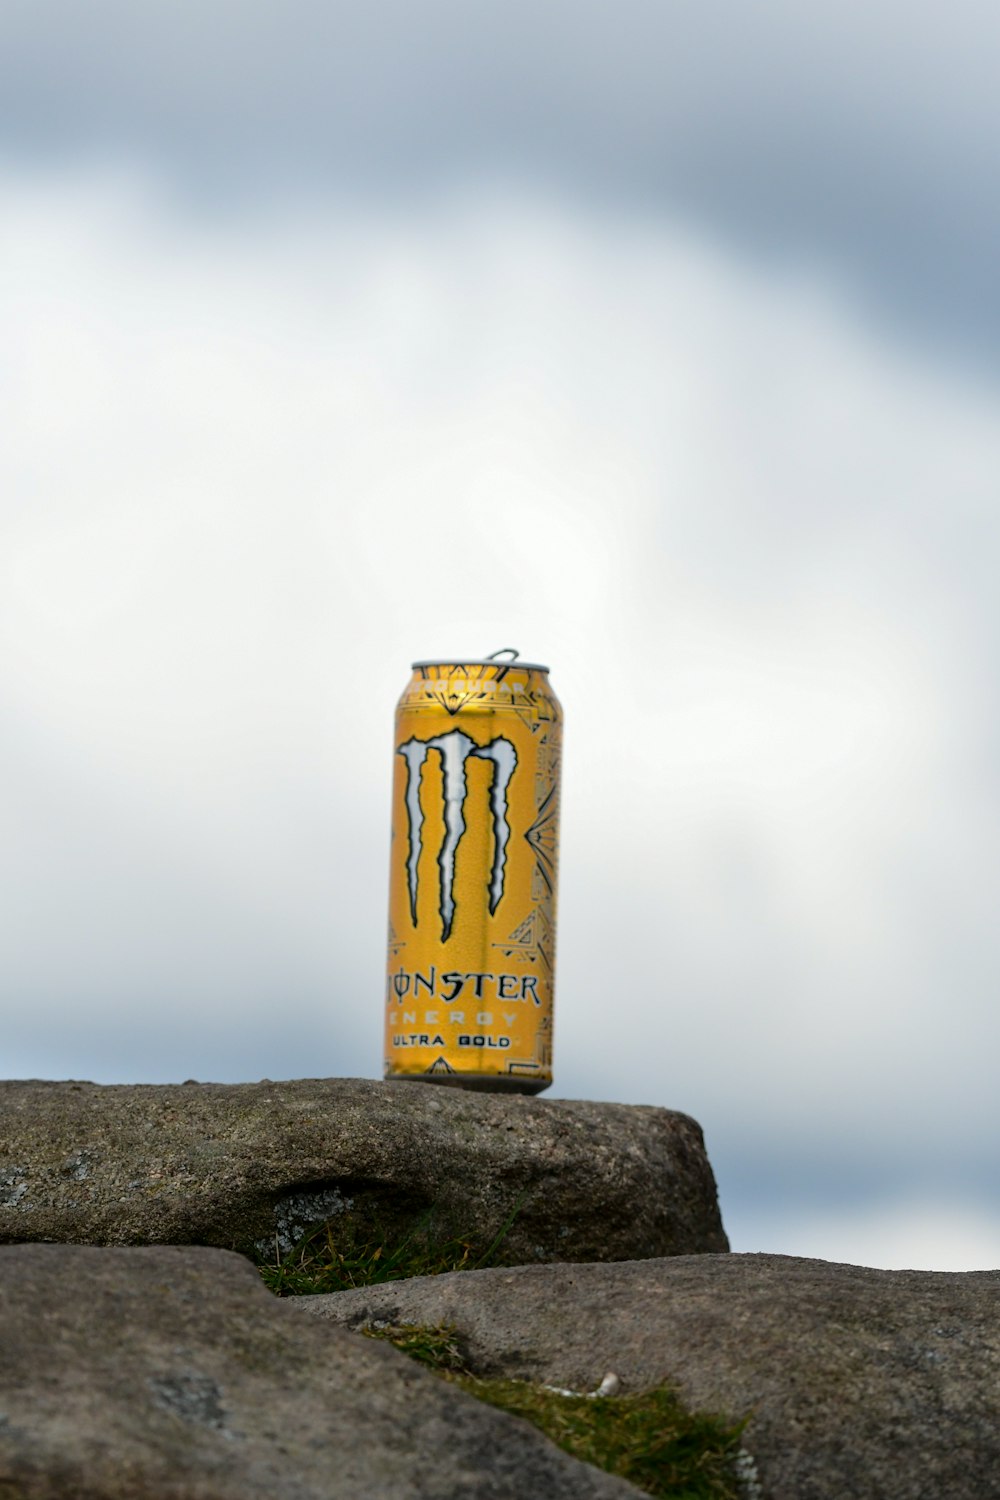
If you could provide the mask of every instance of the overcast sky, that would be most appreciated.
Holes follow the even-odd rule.
[[[0,33],[0,757],[7,811],[0,863],[4,1075],[160,1081],[379,1072],[392,710],[413,658],[515,647],[550,664],[567,718],[555,1093],[683,1107],[704,1126],[734,1245],[937,1268],[1000,1264],[997,1142],[998,628],[995,595],[1000,477],[996,276],[997,15],[973,4],[915,13],[900,6],[708,8],[670,15],[659,6],[316,6],[7,6]]]
[[[903,0],[857,0],[804,6],[792,0],[671,6],[652,0],[505,0],[504,5],[451,0],[359,0],[353,4],[302,0],[94,0],[7,0],[0,23],[0,130],[12,149],[36,161],[50,154],[132,156],[169,174],[177,190],[209,207],[238,197],[259,205],[283,194],[314,196],[345,188],[370,200],[422,197],[433,184],[466,184],[493,175],[542,181],[550,191],[577,190],[615,214],[626,203],[694,215],[740,248],[790,261],[803,254],[830,263],[878,315],[894,318],[899,336],[919,331],[987,358],[1000,340],[995,268],[1000,209],[995,187],[1000,166],[1000,12],[986,0],[914,5]]]

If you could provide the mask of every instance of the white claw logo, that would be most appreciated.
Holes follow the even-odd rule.
[[[467,790],[466,763],[472,757],[493,762],[490,802],[494,837],[494,857],[488,887],[490,914],[494,913],[504,893],[506,850],[509,838],[507,790],[517,764],[517,755],[513,744],[502,736],[481,747],[459,729],[423,741],[413,737],[397,749],[407,764],[406,804],[408,821],[408,852],[407,865],[410,908],[413,924],[417,924],[418,867],[422,849],[423,813],[420,804],[420,782],[428,752],[435,749],[441,756],[446,833],[438,859],[440,874],[440,913],[442,921],[442,941],[450,937],[455,913],[454,887],[455,855],[466,826],[464,811]]]

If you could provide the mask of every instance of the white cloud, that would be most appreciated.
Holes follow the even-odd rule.
[[[1000,460],[995,391],[883,347],[828,285],[763,277],[673,223],[590,221],[511,193],[394,217],[319,210],[297,222],[209,229],[172,212],[147,186],[122,178],[33,181],[8,173],[0,188],[5,441],[0,452],[0,700],[12,817],[0,861],[5,910],[0,982],[13,1014],[6,1072],[86,1072],[106,1078],[377,1071],[391,711],[413,656],[514,645],[550,664],[568,715],[557,1071],[560,1089],[690,1108],[725,1154],[743,1137],[903,1161],[932,1149],[978,1152],[995,1127],[996,882],[992,582]]]

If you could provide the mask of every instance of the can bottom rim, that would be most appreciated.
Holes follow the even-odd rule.
[[[386,1077],[383,1081],[390,1084],[403,1082],[434,1085],[462,1089],[469,1091],[508,1094],[535,1095],[550,1087],[552,1080],[539,1080],[527,1077],[464,1075],[454,1073],[433,1075],[425,1074],[397,1074]]]

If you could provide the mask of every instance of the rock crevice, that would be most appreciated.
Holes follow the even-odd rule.
[[[743,1439],[761,1496],[772,1500],[1000,1500],[1000,1272],[960,1273],[885,1271],[777,1255],[697,1255],[627,1263],[503,1268],[429,1277],[295,1301],[302,1319],[323,1318],[356,1330],[377,1322],[451,1327],[471,1369],[479,1375],[513,1377],[578,1390],[590,1390],[612,1369],[627,1392],[672,1385],[691,1408],[749,1420]]]

